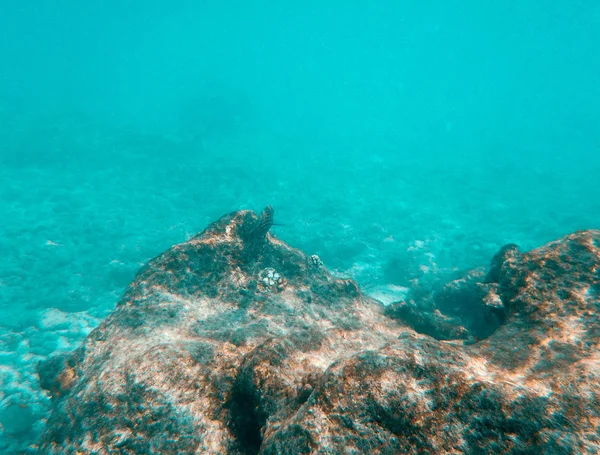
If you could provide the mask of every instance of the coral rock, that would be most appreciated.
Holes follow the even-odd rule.
[[[260,248],[249,248],[241,233],[259,220],[253,212],[241,211],[224,217],[188,242],[169,249],[140,271],[115,310],[71,356],[40,365],[41,384],[53,393],[54,409],[41,443],[40,454],[126,454],[306,454],[310,453],[347,454],[543,454],[564,453],[591,454],[600,452],[600,361],[599,352],[600,231],[579,232],[528,253],[512,255],[501,262],[496,285],[486,289],[493,307],[500,297],[507,319],[488,339],[472,345],[434,340],[385,315],[383,305],[363,295],[352,281],[334,279],[324,267],[311,267],[311,258],[268,235]],[[256,278],[269,267],[288,280],[285,289],[278,293],[262,292]]]

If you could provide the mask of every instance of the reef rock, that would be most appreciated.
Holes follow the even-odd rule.
[[[399,324],[383,316],[383,305],[361,294],[354,281],[335,279],[318,259],[291,248],[268,234],[272,216],[272,208],[259,217],[245,210],[224,217],[184,244],[177,245],[150,262],[136,277],[113,313],[91,334],[80,349],[68,356],[56,357],[39,366],[41,383],[53,396],[54,408],[41,448],[43,454],[113,454],[257,453],[266,435],[286,425],[286,421],[303,406],[327,368],[337,360],[371,349],[378,349],[396,338]]]
[[[466,342],[472,343],[489,337],[506,320],[506,309],[498,292],[501,268],[504,262],[512,258],[518,258],[520,254],[517,245],[509,244],[502,247],[492,258],[487,274],[482,267],[464,272],[445,283],[439,279],[429,283],[416,283],[410,290],[405,300],[389,302],[385,312],[389,317],[403,321],[419,333],[425,334],[439,340],[451,340],[462,339]]]
[[[468,346],[461,341],[437,341],[384,314],[383,305],[361,294],[353,281],[336,279],[319,262],[262,231],[266,220],[246,210],[223,217],[196,237],[165,252],[140,271],[115,310],[72,355],[53,358],[40,366],[40,380],[53,397],[53,411],[38,451],[44,454],[431,454],[591,454],[600,452],[600,354],[599,348],[600,231],[579,232],[528,253],[505,255],[492,284],[506,311],[505,321],[487,340]]]

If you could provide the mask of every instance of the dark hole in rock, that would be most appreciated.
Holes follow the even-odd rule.
[[[230,427],[238,443],[240,452],[245,455],[255,455],[259,453],[262,443],[262,429],[266,422],[267,416],[260,405],[260,398],[252,385],[251,379],[246,375],[242,374],[236,382],[232,390],[231,396],[227,404],[230,411]]]

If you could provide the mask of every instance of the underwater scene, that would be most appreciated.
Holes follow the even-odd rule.
[[[592,1],[317,1],[67,0],[16,2],[3,1],[0,16],[0,451],[5,455],[211,454],[600,454],[600,41],[600,3]]]

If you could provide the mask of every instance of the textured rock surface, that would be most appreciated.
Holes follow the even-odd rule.
[[[506,319],[506,310],[498,292],[500,268],[509,255],[518,256],[518,251],[514,245],[506,245],[493,257],[487,276],[483,268],[467,271],[461,276],[442,285],[435,282],[429,285],[423,284],[412,288],[405,300],[393,302],[386,308],[386,313],[389,317],[403,321],[418,332],[432,337],[438,340],[454,340],[461,339],[471,343],[488,338]]]
[[[331,450],[335,453],[361,453],[572,454],[594,454],[600,452],[600,358],[598,347],[600,324],[598,318],[600,283],[600,231],[589,231],[574,234],[527,254],[508,256],[501,266],[499,292],[508,310],[507,322],[485,341],[469,347],[440,342],[404,331],[397,341],[378,350],[362,353],[336,363],[328,371],[305,405],[287,425],[263,444],[264,453],[306,453]]]
[[[40,366],[41,383],[54,397],[55,407],[42,447],[41,453],[254,453],[261,445],[262,431],[273,432],[304,404],[324,371],[335,361],[368,349],[377,349],[397,337],[398,323],[383,316],[382,306],[373,300],[362,296],[354,282],[333,278],[321,263],[263,233],[256,236],[262,221],[251,212],[238,212],[223,218],[186,243],[173,247],[141,270],[112,315],[92,333],[81,348],[66,358],[55,358]]]
[[[600,231],[579,232],[527,254],[506,254],[491,285],[506,309],[506,322],[486,340],[466,347],[461,340],[440,342],[384,315],[382,305],[362,295],[353,282],[333,278],[318,262],[268,235],[255,237],[258,216],[246,211],[228,215],[188,242],[173,247],[141,270],[112,315],[72,355],[55,358],[40,366],[41,383],[53,395],[54,409],[39,451],[45,454],[124,454],[207,453],[212,454],[397,453],[485,454],[596,453],[600,450],[599,353]]]
[[[513,256],[518,257],[519,253],[515,245],[507,245],[500,250],[491,261],[489,272],[486,274],[483,268],[468,271],[461,276],[442,285],[435,283],[429,286],[423,285],[413,288],[404,301],[393,302],[386,309],[386,314],[392,318],[401,320],[420,333],[426,334],[440,340],[462,339],[468,342],[474,342],[490,337],[506,319],[506,309],[499,294],[500,269],[505,260]]]

